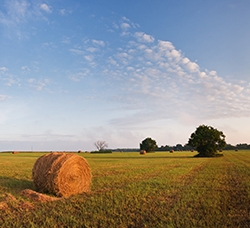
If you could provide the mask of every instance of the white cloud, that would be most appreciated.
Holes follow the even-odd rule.
[[[7,14],[4,14],[0,12],[0,22],[8,26],[13,24],[22,22],[26,19],[30,5],[26,0],[13,0],[11,1],[6,1],[6,4],[4,5],[6,8]]]
[[[117,62],[111,57],[109,57],[107,61],[109,63],[113,65],[114,65],[118,66]]]
[[[216,71],[210,71],[209,74],[214,76],[218,74],[217,73]]]
[[[28,66],[22,66],[21,69],[24,70],[30,71],[30,68],[29,70]]]
[[[87,55],[83,57],[88,61],[93,61],[94,60],[94,56],[92,55]]]
[[[124,16],[121,18],[125,21],[129,22],[130,20]]]
[[[154,37],[153,37],[150,35],[148,35],[142,32],[137,32],[133,35],[137,38],[138,42],[143,42],[150,43],[154,41]]]
[[[35,82],[35,78],[31,78],[27,80],[30,84],[31,83]]]
[[[130,25],[127,23],[123,23],[119,26],[121,26],[121,29],[126,30],[130,28]]]
[[[141,49],[147,49],[147,47],[147,46],[143,44],[144,45],[140,45],[136,48],[143,50]],[[152,51],[153,50],[149,49],[148,50]]]
[[[41,9],[47,12],[48,13],[52,13],[51,8],[50,10],[51,6],[50,8],[47,4],[44,3],[40,5],[40,9]]]
[[[93,47],[89,47],[85,50],[92,53],[100,51],[100,49],[98,48]]]
[[[237,85],[232,85],[232,91],[236,93],[241,93],[244,89],[244,87]]]
[[[7,99],[8,97],[5,95],[0,95],[0,101],[3,101]]]
[[[160,52],[164,51],[173,50],[174,48],[173,44],[171,42],[167,41],[165,41],[159,40],[158,43],[159,50]]]
[[[64,16],[66,13],[66,9],[62,9],[58,12],[60,12],[60,14]]]
[[[35,90],[40,91],[44,89],[46,87],[51,84],[51,83],[50,79],[38,79],[38,80],[34,78],[30,78],[26,81],[28,82],[30,87],[34,88]]]
[[[6,3],[2,4],[3,11],[0,11],[0,24],[4,25],[3,31],[6,36],[10,38],[17,37],[21,40],[22,39],[26,39],[30,38],[30,32],[27,31],[29,30],[25,30],[20,26],[23,25],[28,24],[28,23],[37,19],[41,19],[47,21],[49,21],[48,20],[44,14],[52,12],[50,8],[47,4],[39,4],[38,5],[36,1],[20,0],[7,0],[3,1]]]
[[[198,72],[199,71],[199,67],[198,64],[197,64],[194,62],[189,61],[186,65],[185,63],[185,67],[188,68],[186,69],[192,73],[194,72]]]
[[[113,28],[118,29],[119,29],[119,27],[114,21],[113,23]]]
[[[127,67],[126,69],[129,71],[133,71],[134,69],[134,67]]]
[[[105,47],[103,46],[105,46],[105,42],[101,40],[97,40],[93,39],[92,42],[92,43],[97,45]]]
[[[5,85],[10,86],[14,85],[12,84],[17,84],[19,81],[19,79],[14,79],[12,75],[10,75],[10,76],[3,79],[4,80],[6,81]]]
[[[128,36],[132,33],[128,32],[123,32],[119,34],[123,37],[126,36]]]
[[[85,54],[85,52],[81,50],[77,49],[70,49],[69,51],[72,53],[79,55],[81,55]]]
[[[80,72],[73,74],[72,73],[68,76],[69,78],[70,79],[77,82],[81,81],[83,79],[90,74],[90,70],[88,68],[84,68],[83,70],[82,68],[82,72]]]
[[[0,70],[1,71],[3,72],[8,71],[8,68],[4,67],[1,67]]]
[[[71,38],[69,37],[65,37],[67,36],[63,37],[62,42],[62,43],[66,44],[70,44],[71,42]]]
[[[130,58],[130,55],[125,52],[121,53],[117,53],[116,56],[118,58]]]

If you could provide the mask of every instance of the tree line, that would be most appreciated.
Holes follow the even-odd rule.
[[[189,139],[187,144],[183,146],[181,144],[177,144],[174,148],[167,145],[165,146],[158,147],[155,140],[148,138],[144,139],[140,144],[140,150],[147,152],[160,151],[171,151],[176,150],[180,151],[193,150],[195,149],[198,153],[195,157],[219,157],[224,155],[221,153],[224,149],[236,149],[234,150],[243,149],[248,149],[250,145],[244,144],[237,144],[237,148],[229,144],[226,144],[225,137],[226,137],[223,132],[216,129],[211,126],[204,125],[200,125],[200,126],[196,128],[195,132],[192,133]]]
[[[176,146],[163,145],[156,150],[154,151],[168,151],[172,150],[177,151],[188,151],[196,149],[186,144],[185,145],[179,144],[174,145]],[[250,144],[245,143],[235,144],[237,145],[226,144],[226,146],[222,149],[227,150],[250,150]]]
[[[219,157],[224,155],[218,152],[222,152],[222,149],[227,150],[233,150],[250,149],[250,145],[243,143],[238,144],[235,146],[226,143],[225,138],[226,137],[223,132],[216,129],[211,126],[204,125],[200,125],[200,126],[196,128],[195,132],[192,133],[188,141],[188,143],[183,146],[180,143],[175,146],[169,146],[169,145],[158,147],[156,141],[149,137],[143,140],[140,144],[140,148],[141,152],[165,151],[189,151],[195,150],[198,152],[197,157]],[[108,146],[105,141],[96,141],[95,145],[100,153],[100,151],[105,151],[105,148]],[[127,149],[122,150],[124,151],[128,151]],[[121,150],[121,149],[118,150],[123,151]]]

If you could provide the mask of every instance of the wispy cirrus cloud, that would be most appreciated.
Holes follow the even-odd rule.
[[[33,88],[38,91],[42,91],[43,89],[47,87],[51,84],[51,80],[49,79],[43,79],[29,78],[27,81],[30,87]]]
[[[90,70],[88,68],[85,68],[81,69],[81,71],[76,73],[69,73],[69,74],[68,78],[76,82],[78,82],[82,80],[87,76],[90,74]]]
[[[13,84],[17,84],[21,81],[20,80],[16,75],[10,73],[8,68],[4,67],[1,67],[0,70],[0,79],[3,83],[3,85],[8,86],[12,86]]]
[[[6,95],[0,94],[0,101],[4,101],[8,99],[9,97]]]

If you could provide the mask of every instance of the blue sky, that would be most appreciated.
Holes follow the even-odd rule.
[[[250,79],[249,74],[250,42],[250,1],[200,1],[196,0],[164,1],[117,1],[113,0],[79,1],[54,0],[50,1],[3,0],[0,9],[0,150],[83,150],[95,150],[94,143],[98,140],[105,140],[111,148],[136,148],[144,138],[151,137],[156,140],[159,146],[168,145],[185,144],[192,133],[201,124],[210,125],[224,132],[227,143],[233,144],[242,143],[250,143]]]

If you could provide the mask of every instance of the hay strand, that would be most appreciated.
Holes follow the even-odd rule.
[[[32,172],[33,178],[33,182],[34,186],[39,192],[46,193],[48,192],[57,196],[68,196],[90,191],[90,185],[92,176],[91,171],[89,165],[85,159],[75,154],[57,153],[49,153],[38,158],[34,165]]]
[[[49,196],[44,194],[33,191],[29,189],[24,189],[26,190],[21,191],[21,194],[26,196],[27,197],[31,200],[39,202],[48,202],[58,200],[61,198],[51,197]]]

